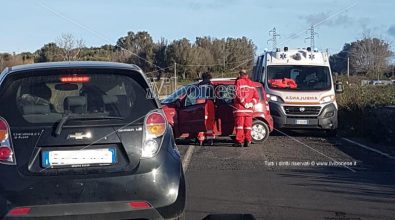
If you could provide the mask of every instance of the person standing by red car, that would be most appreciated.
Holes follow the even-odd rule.
[[[252,140],[251,134],[252,124],[253,109],[254,105],[258,102],[259,96],[254,85],[253,81],[249,79],[247,72],[244,68],[239,71],[239,76],[235,83],[236,96],[234,101],[234,105],[235,109],[233,113],[234,113],[236,136],[235,143],[232,145],[235,147],[248,147]]]
[[[198,141],[200,145],[213,145],[213,141],[215,138],[214,129],[215,119],[215,115],[214,94],[214,89],[212,83],[211,85],[212,74],[209,72],[204,72],[202,75],[202,80],[199,84],[198,82],[198,87],[200,91],[200,96],[201,94],[202,98],[206,99],[205,114],[205,119],[204,117],[206,130],[205,132],[199,132],[197,136]]]

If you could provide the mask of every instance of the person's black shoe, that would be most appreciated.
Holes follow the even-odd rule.
[[[195,138],[194,143],[199,146],[202,146],[203,142],[204,141],[202,141],[197,138]]]
[[[244,147],[249,147],[251,143],[246,141],[245,143],[244,141]]]
[[[214,141],[211,139],[207,140],[206,139],[203,143],[204,146],[213,146],[214,145]]]
[[[236,147],[242,147],[242,144],[240,143],[235,143],[231,146]]]

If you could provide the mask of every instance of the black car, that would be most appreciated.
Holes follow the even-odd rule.
[[[185,182],[179,153],[175,144],[171,129],[157,99],[150,98],[151,89],[141,69],[134,65],[105,62],[56,62],[17,66],[5,69],[0,76],[0,214],[0,218],[9,219],[175,219],[182,218],[185,204]]]

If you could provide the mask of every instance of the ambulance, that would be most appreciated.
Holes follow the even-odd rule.
[[[338,107],[336,101],[335,92],[342,92],[343,89],[341,83],[334,83],[329,62],[329,56],[327,52],[321,52],[316,49],[309,48],[295,49],[290,49],[285,47],[282,49],[277,49],[273,51],[265,51],[264,54],[258,57],[251,76],[253,80],[262,83],[266,91],[269,102],[270,111],[274,121],[274,127],[278,129],[319,129],[325,131],[328,136],[335,136],[338,125]]]

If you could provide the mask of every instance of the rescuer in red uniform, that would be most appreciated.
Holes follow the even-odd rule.
[[[239,71],[239,76],[235,83],[236,96],[234,102],[234,115],[235,121],[236,137],[234,147],[242,147],[244,143],[244,147],[248,147],[252,140],[251,134],[252,124],[252,119],[253,109],[254,105],[258,102],[259,98],[258,94],[254,85],[254,81],[250,80],[246,71],[243,69]]]
[[[200,145],[213,145],[213,141],[215,138],[214,129],[215,119],[215,115],[214,94],[214,89],[211,83],[212,75],[210,72],[206,72],[202,74],[202,80],[198,85],[200,92],[201,96],[206,99],[205,114],[204,118],[205,122],[206,131],[204,132],[199,132],[197,138],[199,142]]]

